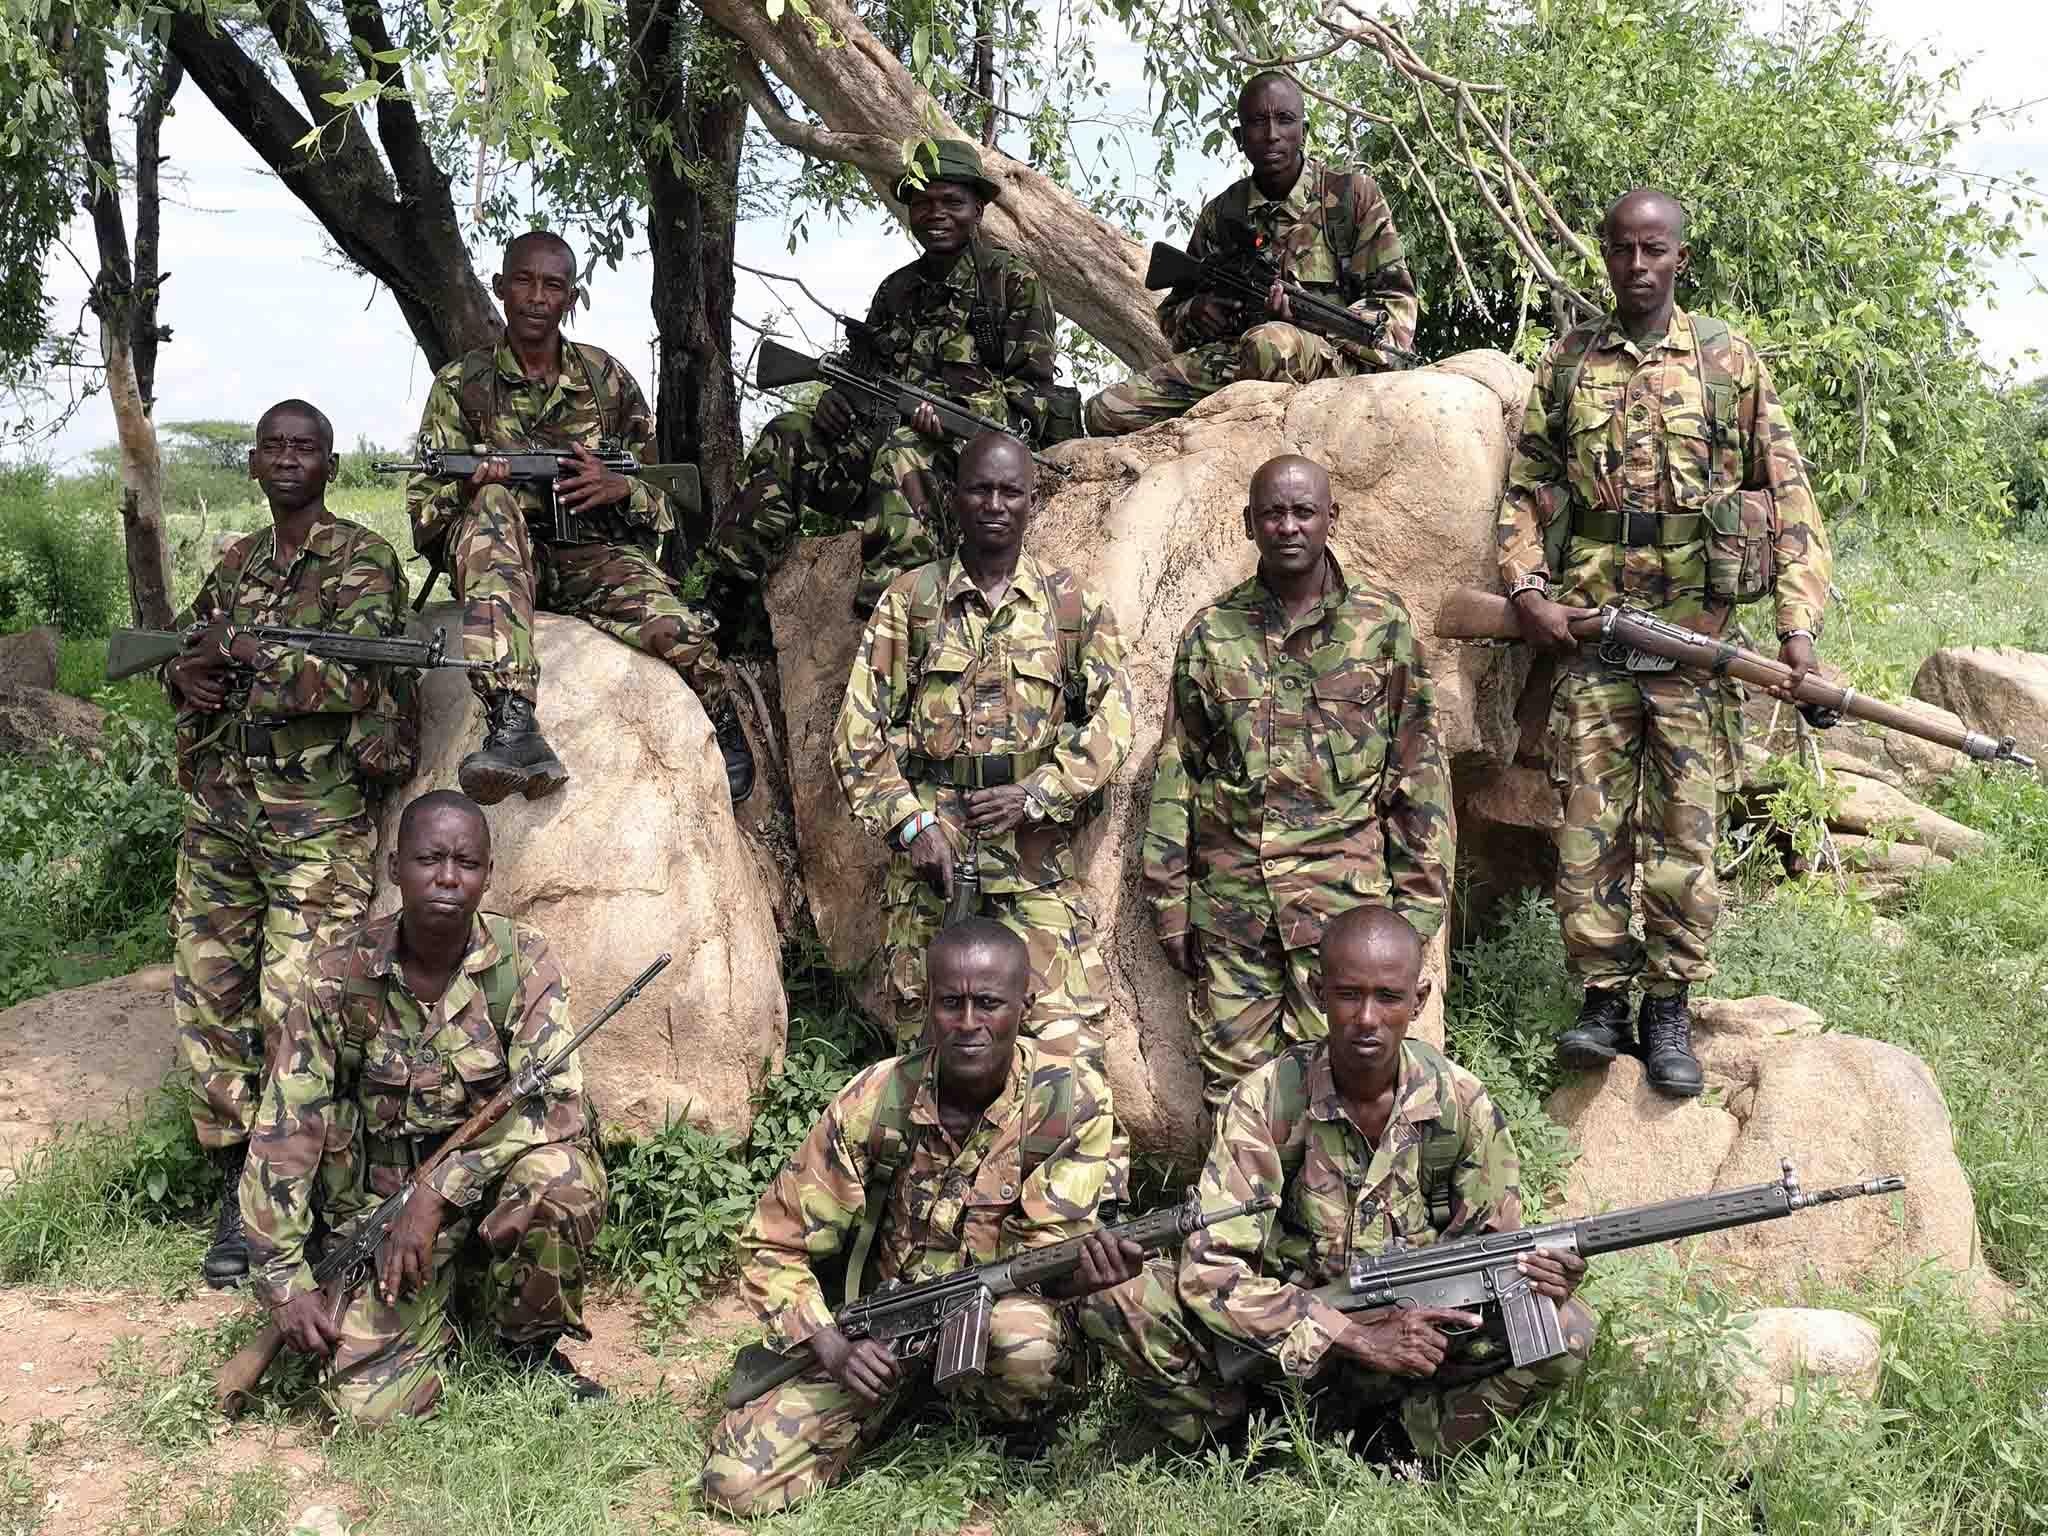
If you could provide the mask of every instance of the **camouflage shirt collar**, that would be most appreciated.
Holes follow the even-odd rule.
[[[933,277],[923,265],[921,259],[911,262],[911,268],[920,282],[928,288],[947,289],[966,293],[972,298],[977,290],[976,242],[971,238],[957,254],[951,267],[942,275]]]
[[[1017,566],[1002,599],[1004,605],[1019,597],[1036,608],[1047,609],[1050,605],[1049,589],[1044,571],[1029,553],[1020,553]],[[956,603],[970,593],[986,602],[985,598],[957,554],[948,557],[942,588],[942,611],[951,611]]]
[[[400,913],[394,911],[365,923],[363,930],[363,969],[366,974],[380,978],[403,977],[397,956]],[[477,975],[489,970],[504,958],[480,912],[473,916],[467,948],[457,974]]]
[[[1404,1039],[1401,1049],[1394,1108],[1388,1124],[1401,1122],[1420,1123],[1442,1119],[1455,1111],[1442,1097],[1438,1075],[1427,1070],[1410,1041]],[[1349,1121],[1336,1085],[1326,1045],[1315,1052],[1305,1085],[1310,1118],[1328,1122]]]
[[[1674,305],[1666,332],[1660,343],[1653,344],[1654,349],[1684,355],[1691,355],[1696,349],[1694,328],[1689,313]],[[1610,310],[1604,319],[1601,332],[1595,343],[1597,348],[1626,351],[1640,358],[1646,355],[1647,349],[1632,340],[1622,328],[1615,312]]]
[[[1253,574],[1224,600],[1226,605],[1245,608],[1261,616],[1278,609],[1278,599],[1264,583],[1261,572],[1255,567]],[[1325,560],[1332,579],[1320,600],[1319,610],[1329,610],[1348,596],[1348,581],[1334,552],[1326,549]]]
[[[558,338],[558,364],[557,387],[566,392],[584,392],[590,388],[588,370],[580,356],[571,356],[572,342],[565,335]],[[529,380],[507,340],[501,339],[494,349],[494,364],[503,381],[511,387],[540,387],[538,381]]]
[[[1020,1035],[1013,1046],[1011,1073],[1004,1090],[984,1111],[980,1122],[969,1130],[963,1142],[985,1124],[1000,1134],[1004,1127],[1023,1116],[1027,1091],[1034,1078],[1036,1066],[1035,1048],[1028,1038]],[[912,1123],[943,1130],[937,1107],[938,1064],[935,1052],[931,1065],[920,1084],[909,1111]]]
[[[1247,208],[1251,213],[1268,206],[1282,207],[1298,216],[1307,210],[1310,202],[1310,188],[1321,186],[1324,180],[1336,174],[1323,162],[1304,154],[1301,172],[1285,197],[1274,199],[1261,193],[1254,178],[1246,177],[1248,197]]]
[[[324,560],[341,553],[349,535],[340,519],[330,510],[310,528],[306,539],[293,559],[293,564],[308,556]],[[274,563],[276,552],[276,531],[274,524],[255,531],[246,547],[244,566],[253,564],[258,556]]]

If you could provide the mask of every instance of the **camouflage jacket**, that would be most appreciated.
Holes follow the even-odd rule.
[[[1006,1089],[959,1145],[948,1140],[935,1103],[936,1072],[926,1071],[909,1104],[907,1151],[876,1230],[877,1283],[919,1281],[1079,1236],[1093,1229],[1108,1170],[1114,1128],[1108,1084],[1088,1062],[1020,1037]],[[833,1308],[811,1266],[845,1254],[864,1217],[875,1119],[886,1095],[907,1091],[902,1076],[907,1058],[899,1056],[868,1068],[837,1094],[762,1198],[740,1239],[742,1293],[767,1325],[771,1346],[787,1351],[832,1322]],[[1026,1138],[1053,1148],[1026,1175],[1023,1161]]]
[[[1360,314],[1386,314],[1386,341],[1404,350],[1413,348],[1418,314],[1416,290],[1390,209],[1373,176],[1361,171],[1349,173],[1306,156],[1301,174],[1284,199],[1267,199],[1247,176],[1205,205],[1190,236],[1187,253],[1197,259],[1225,257],[1254,248],[1278,250],[1283,272],[1318,294],[1335,298]],[[1188,307],[1197,293],[1176,290],[1159,306],[1160,325],[1178,350],[1198,344],[1185,327]],[[1366,368],[1386,368],[1390,361],[1383,351],[1340,340],[1334,345]],[[1258,306],[1246,306],[1247,328],[1265,318]],[[1348,218],[1332,218],[1332,210],[1348,197]]]
[[[1496,532],[1503,584],[1537,572],[1550,577],[1556,600],[1582,608],[1621,600],[1708,633],[1720,632],[1730,606],[1708,600],[1705,542],[1630,547],[1573,536],[1566,546],[1564,571],[1547,569],[1543,531],[1575,509],[1699,511],[1708,497],[1709,469],[1716,489],[1772,498],[1782,529],[1777,541],[1777,625],[1780,632],[1801,628],[1820,634],[1833,561],[1789,421],[1754,345],[1733,331],[1715,369],[1735,382],[1735,421],[1718,422],[1718,448],[1710,439],[1706,379],[1691,317],[1676,308],[1664,340],[1643,345],[1629,340],[1612,316],[1576,330],[1551,345],[1538,365]],[[1585,357],[1565,414],[1571,359]],[[1595,478],[1612,474],[1605,494]]]
[[[487,913],[475,919],[467,955],[438,1003],[424,1004],[408,988],[398,954],[398,913],[368,920],[317,956],[284,1016],[252,1135],[240,1192],[258,1298],[270,1307],[314,1286],[305,1251],[317,1210],[330,1230],[340,1229],[397,1189],[408,1172],[504,1085],[510,1072],[560,1049],[573,1035],[566,982],[540,931]],[[519,1156],[539,1145],[570,1141],[589,1133],[579,1063],[573,1058],[540,1098],[514,1107],[472,1148],[450,1159],[429,1183],[458,1208],[473,1205]]]
[[[1476,1077],[1412,1038],[1403,1044],[1394,1108],[1379,1145],[1370,1146],[1342,1106],[1323,1041],[1298,1045],[1237,1083],[1223,1107],[1198,1186],[1207,1209],[1277,1194],[1280,1208],[1232,1219],[1191,1235],[1183,1250],[1178,1283],[1182,1300],[1209,1329],[1276,1355],[1287,1375],[1310,1376],[1347,1322],[1343,1314],[1311,1298],[1310,1289],[1347,1279],[1352,1251],[1378,1253],[1398,1240],[1412,1246],[1520,1228],[1519,1159],[1504,1119]],[[1448,1223],[1440,1230],[1430,1223],[1420,1163],[1425,1138],[1439,1129],[1457,1140]]]
[[[1346,580],[1333,555],[1326,597],[1290,627],[1258,573],[1193,616],[1179,641],[1144,846],[1144,887],[1162,937],[1174,937],[1191,926],[1255,949],[1273,927],[1287,950],[1315,947],[1329,918],[1364,903],[1390,904],[1427,939],[1441,923],[1452,856],[1449,780],[1435,725],[1434,695],[1405,607],[1393,593]]]
[[[255,800],[279,836],[305,836],[364,815],[366,789],[348,744],[351,732],[380,726],[372,713],[384,686],[381,668],[320,658],[284,645],[266,644],[253,671],[237,671],[226,708],[210,713],[184,707],[175,689],[168,689],[175,710],[179,781],[203,812],[232,817]],[[348,520],[330,517],[316,524],[287,568],[277,564],[274,528],[261,528],[238,539],[204,580],[192,603],[174,622],[179,629],[225,620],[236,625],[269,624],[378,637],[400,636],[405,630],[407,585],[398,553],[374,531]],[[238,729],[250,723],[284,723],[276,738],[278,757],[242,757]]]
[[[1051,298],[1037,274],[1016,254],[985,239],[965,247],[945,276],[932,278],[916,260],[885,277],[872,300],[866,322],[874,337],[874,365],[883,373],[922,385],[991,420],[1007,423],[1015,434],[1029,441],[1041,440],[1058,363]],[[988,292],[986,339],[975,335],[974,312],[981,292]]]
[[[1043,760],[1017,777],[1041,815],[1012,833],[981,839],[978,869],[984,892],[1001,893],[1044,888],[1075,877],[1070,825],[1089,797],[1112,777],[1129,751],[1133,733],[1132,699],[1115,618],[1100,595],[1076,589],[1071,573],[1046,567],[1026,553],[994,613],[956,556],[899,576],[885,592],[863,634],[837,724],[832,757],[853,814],[875,836],[890,836],[920,809],[936,812],[958,858],[968,846],[959,794],[953,788],[906,778],[903,753],[938,759],[1008,754]],[[1066,669],[1058,619],[1062,603],[1082,617],[1078,658],[1088,700],[1086,724],[1068,723],[1062,685]],[[892,906],[911,900],[917,883],[906,853],[893,859],[884,898]],[[937,632],[911,635],[919,584],[937,582]]]
[[[656,461],[654,416],[630,371],[601,348],[563,338],[561,375],[551,387],[526,378],[508,343],[472,351],[439,371],[430,389],[422,416],[420,435],[429,446],[456,451],[509,450],[528,447],[596,446],[607,437],[644,463]],[[674,527],[672,509],[659,487],[636,477],[628,500],[574,516],[578,529],[611,543],[639,543]],[[463,482],[415,476],[408,481],[406,495],[415,548],[425,553],[439,544],[451,519],[466,503],[469,491]],[[551,529],[547,500],[538,487],[515,486],[514,490],[530,522]]]

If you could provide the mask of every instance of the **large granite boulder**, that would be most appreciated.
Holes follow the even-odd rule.
[[[1927,658],[1914,679],[1913,696],[1952,712],[1971,728],[1995,739],[2014,737],[2020,750],[2039,759],[2048,755],[2048,654],[2006,646],[1946,648]]]
[[[138,1112],[174,1064],[176,1034],[171,998],[171,967],[162,964],[125,976],[40,996],[0,1012],[0,1187],[11,1181],[8,1172],[32,1146],[69,1125],[117,1123]]]
[[[1517,650],[1464,647],[1432,638],[1435,610],[1447,589],[1493,582],[1493,520],[1528,382],[1526,373],[1496,353],[1472,353],[1420,371],[1309,385],[1240,384],[1207,399],[1181,419],[1123,439],[1077,441],[1052,451],[1065,468],[1027,537],[1036,556],[1076,569],[1111,602],[1126,642],[1136,702],[1137,740],[1100,816],[1077,843],[1112,979],[1109,1055],[1119,1114],[1143,1150],[1191,1155],[1201,1126],[1199,1074],[1186,1022],[1186,984],[1161,958],[1138,887],[1138,856],[1175,642],[1195,609],[1249,575],[1256,558],[1241,521],[1250,475],[1277,452],[1301,452],[1329,466],[1341,515],[1332,541],[1348,574],[1392,588],[1407,601],[1437,688],[1443,742],[1453,758],[1511,756],[1527,659]],[[779,658],[799,845],[812,912],[838,966],[867,964],[880,944],[883,921],[876,900],[884,850],[852,824],[829,763],[829,740],[857,637],[849,612],[858,541],[849,535],[803,543],[771,583],[767,600]],[[1440,1001],[1419,1032],[1441,1038]],[[1430,964],[1441,983],[1444,949],[1439,939]]]
[[[538,718],[572,777],[559,792],[535,803],[515,796],[489,809],[495,868],[486,904],[545,930],[570,982],[575,1016],[588,1018],[665,949],[675,956],[666,973],[585,1047],[585,1069],[606,1124],[639,1133],[658,1128],[670,1116],[742,1134],[751,1123],[752,1092],[781,1057],[787,1020],[774,906],[754,853],[735,821],[711,727],[695,697],[670,669],[576,619],[543,614],[536,620],[536,645],[543,672]],[[455,787],[458,761],[482,739],[482,713],[463,672],[443,669],[423,680],[422,769],[387,806],[379,846],[389,847],[402,803],[432,788]],[[457,629],[460,617],[448,607],[430,613],[427,622]],[[375,910],[389,910],[397,897],[382,889]]]
[[[1843,1286],[1932,1262],[1956,1272],[1962,1290],[1990,1312],[2001,1309],[2009,1293],[1982,1263],[1970,1187],[1956,1157],[1946,1104],[1931,1072],[1919,1058],[1891,1044],[1824,1031],[1819,1014],[1773,997],[1706,1002],[1697,1011],[1695,1041],[1708,1089],[1698,1100],[1671,1100],[1651,1091],[1635,1058],[1620,1057],[1603,1072],[1577,1075],[1554,1093],[1546,1110],[1569,1130],[1577,1151],[1561,1213],[1574,1216],[1777,1179],[1782,1158],[1793,1158],[1804,1189],[1814,1190],[1886,1174],[1902,1174],[1906,1189],[1894,1196],[1857,1199],[1701,1238],[1707,1252],[1750,1290],[1770,1295],[1794,1294],[1808,1277]]]

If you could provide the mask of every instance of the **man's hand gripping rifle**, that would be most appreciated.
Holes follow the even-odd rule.
[[[1387,339],[1388,321],[1384,311],[1360,313],[1316,294],[1285,274],[1272,256],[1255,247],[1234,255],[1198,259],[1164,242],[1153,243],[1144,283],[1149,290],[1172,289],[1188,295],[1208,294],[1236,301],[1249,316],[1265,316],[1270,287],[1278,279],[1286,293],[1292,324],[1329,340],[1350,342],[1377,350],[1394,367],[1404,369],[1419,366],[1422,360],[1417,353],[1395,346]]]
[[[563,505],[556,493],[556,482],[581,462],[574,448],[531,447],[478,453],[437,448],[422,437],[414,461],[377,461],[371,467],[375,473],[417,475],[440,480],[467,481],[483,464],[496,461],[507,465],[507,484],[537,486],[548,503],[554,543],[577,543],[572,510]],[[679,512],[698,510],[701,500],[700,476],[696,464],[643,464],[614,439],[601,440],[593,455],[599,465],[610,472],[659,484]]]
[[[1525,1253],[1567,1251],[1586,1257],[1779,1218],[1820,1205],[1903,1190],[1904,1179],[1892,1174],[1808,1194],[1802,1193],[1790,1159],[1784,1159],[1780,1180],[1513,1231],[1353,1258],[1348,1280],[1314,1290],[1315,1298],[1342,1312],[1367,1314],[1391,1308],[1446,1308],[1481,1312],[1504,1335],[1513,1367],[1523,1367],[1557,1357],[1566,1349],[1556,1301],[1534,1290],[1516,1262]],[[1268,1357],[1243,1343],[1218,1336],[1215,1341],[1217,1367],[1225,1382],[1238,1382],[1268,1364]]]
[[[447,1137],[437,1151],[413,1169],[402,1186],[355,1226],[344,1241],[331,1243],[314,1266],[314,1275],[332,1320],[338,1323],[350,1300],[372,1276],[380,1247],[415,1191],[451,1158],[475,1145],[502,1117],[521,1102],[541,1094],[591,1036],[637,996],[672,960],[665,951],[557,1052],[544,1061],[528,1060],[486,1104]],[[228,1417],[237,1417],[284,1342],[279,1327],[273,1320],[247,1345],[218,1370],[215,1386],[217,1400]]]
[[[1081,1264],[1084,1236],[915,1284],[890,1284],[840,1310],[833,1324],[850,1339],[873,1338],[885,1343],[898,1360],[932,1356],[934,1386],[985,1373],[989,1327],[996,1299],[1069,1275]],[[1113,1242],[1133,1241],[1147,1253],[1176,1247],[1193,1231],[1278,1205],[1272,1196],[1204,1213],[1192,1190],[1185,1202],[1103,1230]],[[813,1355],[806,1346],[782,1354],[764,1345],[750,1345],[739,1353],[725,1400],[726,1408],[738,1408],[812,1367]]]

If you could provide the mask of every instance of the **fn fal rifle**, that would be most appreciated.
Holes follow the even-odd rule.
[[[1791,677],[1791,670],[1779,661],[1722,640],[1685,629],[1621,604],[1577,613],[1568,626],[1578,641],[1599,643],[1603,659],[1638,670],[1666,670],[1671,664],[1706,674],[1728,673],[1744,681],[1765,687],[1776,687]],[[2035,759],[2017,750],[2014,736],[1997,739],[1919,715],[1809,674],[1796,693],[1797,702],[1814,710],[1852,717],[1957,750],[1976,760],[2034,769]],[[1447,594],[1438,612],[1434,633],[1442,639],[1514,641],[1524,638],[1517,611],[1508,597],[1463,587]],[[1641,657],[1663,658],[1666,667],[1638,664]]]
[[[1407,369],[1421,365],[1420,355],[1387,341],[1388,318],[1384,311],[1362,314],[1309,291],[1295,279],[1285,276],[1276,260],[1259,246],[1236,255],[1198,259],[1169,244],[1154,242],[1144,282],[1147,289],[1170,289],[1214,295],[1236,301],[1255,316],[1265,314],[1268,292],[1276,279],[1282,282],[1294,326],[1331,340],[1351,342],[1378,350],[1394,368]]]
[[[637,996],[672,960],[665,951],[557,1052],[544,1061],[529,1060],[487,1103],[447,1137],[433,1155],[414,1168],[401,1187],[354,1227],[346,1240],[330,1245],[312,1271],[331,1320],[338,1323],[352,1297],[370,1278],[380,1247],[412,1196],[442,1165],[480,1140],[503,1116],[522,1101],[541,1094],[584,1042]],[[218,1371],[215,1383],[216,1400],[230,1419],[240,1416],[256,1386],[282,1347],[283,1338],[276,1321],[271,1321]]]
[[[833,1324],[850,1339],[873,1338],[885,1343],[898,1361],[933,1356],[933,1386],[984,1374],[993,1303],[1003,1296],[1071,1274],[1080,1264],[1085,1235],[913,1284],[891,1283],[839,1310]],[[1103,1230],[1112,1241],[1132,1240],[1148,1252],[1176,1247],[1190,1233],[1239,1216],[1277,1206],[1274,1196],[1205,1212],[1192,1189],[1185,1202]],[[784,1354],[758,1343],[740,1350],[724,1402],[728,1409],[738,1408],[813,1367],[813,1352],[803,1345]]]
[[[447,656],[445,629],[437,629],[431,641],[404,637],[381,637],[261,624],[236,626],[238,632],[268,644],[281,644],[322,659],[364,664],[381,664],[420,670],[445,667],[487,671],[492,663]],[[152,669],[184,653],[205,630],[201,625],[188,631],[116,630],[109,641],[106,678],[112,682]]]
[[[1566,1350],[1556,1302],[1534,1290],[1516,1262],[1522,1254],[1567,1251],[1588,1257],[1774,1219],[1825,1204],[1904,1189],[1902,1177],[1888,1175],[1807,1194],[1802,1192],[1790,1158],[1783,1160],[1780,1180],[1636,1207],[1535,1227],[1352,1258],[1347,1279],[1316,1289],[1309,1294],[1339,1311],[1368,1315],[1391,1309],[1429,1307],[1479,1311],[1504,1334],[1514,1368],[1553,1359]],[[1238,1340],[1215,1337],[1217,1369],[1226,1383],[1239,1382],[1269,1364],[1268,1356]]]

